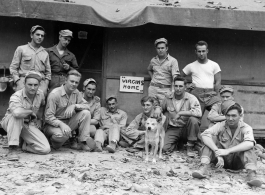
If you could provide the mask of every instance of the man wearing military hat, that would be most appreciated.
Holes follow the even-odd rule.
[[[149,65],[147,69],[149,74],[151,78],[151,82],[149,87],[148,90],[148,95],[153,97],[157,97],[161,103],[165,96],[171,94],[171,91],[173,80],[176,76],[180,74],[178,65],[178,61],[173,57],[168,54],[168,42],[165,38],[161,38],[156,40],[154,44],[156,49],[157,55],[156,57],[152,58]]]
[[[42,75],[39,73],[34,71],[30,71],[26,73],[24,80],[24,88],[14,93],[11,97],[9,102],[9,106],[5,115],[1,122],[1,124],[4,130],[7,131],[8,143],[9,147],[8,160],[18,160],[19,158],[16,153],[19,144],[20,136],[24,141],[22,149],[26,151],[38,154],[46,154],[50,152],[50,146],[44,134],[40,131],[41,124],[39,120],[38,113],[40,107],[45,105],[45,98],[42,90],[39,90],[39,87],[42,80]]]
[[[247,171],[247,175],[246,182],[251,186],[255,186],[260,187],[262,183],[256,176],[257,164],[257,157],[253,148],[256,143],[254,139],[252,127],[240,120],[241,118],[242,109],[240,105],[232,100],[227,100],[222,103],[221,108],[222,114],[226,116],[226,120],[218,123],[211,127],[205,130],[201,135],[205,146],[202,148],[201,161],[202,166],[200,170],[194,171],[192,174],[193,177],[201,179],[207,177],[211,162],[216,163],[216,167],[235,170],[244,169],[244,167]]]
[[[68,30],[61,30],[59,33],[59,43],[56,45],[52,47],[47,49],[47,51],[49,54],[51,69],[52,74],[51,79],[51,81],[49,85],[49,92],[50,92],[55,88],[60,86],[65,83],[67,72],[70,70],[74,69],[78,69],[78,66],[76,58],[74,54],[67,49],[67,47],[71,41],[73,37],[73,35],[72,31]]]
[[[46,95],[48,86],[51,79],[51,70],[49,58],[49,55],[41,45],[44,39],[45,34],[45,30],[42,26],[36,25],[31,28],[30,32],[31,42],[25,45],[19,46],[16,50],[12,61],[10,67],[10,73],[12,74],[14,82],[14,90],[17,91],[24,87],[24,83],[25,75],[30,71],[35,71],[41,73],[41,79],[39,89],[43,91],[44,95]]]
[[[226,117],[222,114],[221,109],[221,105],[223,101],[230,100],[234,100],[233,93],[234,95],[234,90],[232,86],[228,85],[223,85],[219,90],[220,95],[222,102],[220,102],[217,103],[213,105],[207,117],[210,122],[209,127],[210,127],[217,123],[217,122],[221,122],[226,120]],[[244,110],[242,106],[242,120],[244,115]]]

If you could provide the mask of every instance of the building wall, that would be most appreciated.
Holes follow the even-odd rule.
[[[240,90],[240,86],[249,86],[247,90],[251,90],[253,86],[261,86],[259,90],[264,91],[264,69],[263,64],[265,61],[265,55],[263,54],[265,50],[265,36],[263,32],[231,30],[223,29],[212,29],[168,26],[148,24],[143,26],[123,29],[107,29],[107,41],[106,39],[107,50],[105,50],[105,64],[106,94],[115,93],[119,99],[119,103],[120,107],[128,112],[130,122],[137,113],[141,112],[140,98],[146,95],[150,78],[147,71],[147,67],[152,57],[156,55],[154,45],[154,41],[158,38],[165,37],[169,42],[169,54],[178,59],[180,70],[186,65],[196,60],[194,49],[195,43],[200,40],[205,40],[209,45],[209,51],[208,58],[219,63],[222,70],[222,76],[223,84],[233,84],[236,88],[235,94],[238,102],[244,105],[255,105],[254,110],[261,112],[262,108],[254,102],[251,96],[238,95],[237,90]],[[144,89],[144,94],[139,94],[123,93],[119,92],[119,76],[144,76],[146,81]],[[252,120],[254,114],[250,117],[246,116],[246,120],[259,128],[265,125],[264,120],[259,121],[259,124],[256,124],[257,120]],[[263,113],[258,113],[259,117],[265,119]],[[203,125],[206,126],[207,122],[204,116]],[[264,99],[260,95],[259,98]]]

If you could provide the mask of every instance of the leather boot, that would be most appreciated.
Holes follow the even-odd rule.
[[[106,148],[110,153],[115,153],[116,147],[116,143],[112,141],[111,142]]]
[[[96,141],[96,147],[94,151],[97,152],[102,152],[102,144],[100,142]]]
[[[246,180],[248,185],[253,186],[260,187],[262,184],[261,180],[258,179],[256,175],[256,171],[252,170],[249,170],[248,168],[247,172],[247,176]]]
[[[209,167],[210,169],[210,164],[203,164],[201,168],[198,170],[193,172],[192,175],[195,179],[196,178],[201,179],[206,178],[209,173],[208,172]]]
[[[18,149],[17,151],[18,147],[19,146],[10,145],[8,149],[9,150],[7,156],[7,160],[10,161],[18,161],[19,160],[19,156],[17,154]]]

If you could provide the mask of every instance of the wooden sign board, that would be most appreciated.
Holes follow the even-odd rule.
[[[120,92],[124,92],[137,93],[143,93],[144,81],[144,77],[140,77],[124,76],[120,76]]]

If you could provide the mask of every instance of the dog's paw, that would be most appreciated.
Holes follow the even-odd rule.
[[[145,163],[148,163],[149,159],[147,157],[145,160]]]
[[[156,159],[153,159],[152,162],[154,164],[156,164]]]

